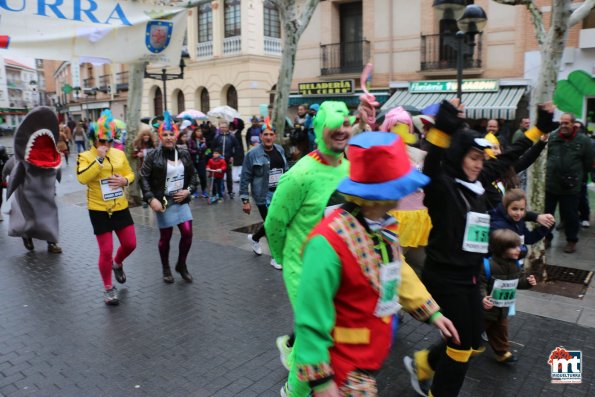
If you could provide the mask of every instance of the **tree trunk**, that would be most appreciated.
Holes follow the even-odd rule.
[[[126,120],[127,126],[127,131],[126,150],[127,156],[133,170],[137,170],[137,159],[133,158],[131,154],[133,149],[132,144],[138,132],[141,121],[141,105],[143,90],[143,79],[145,66],[144,63],[136,63],[129,66],[129,88],[127,102]],[[136,182],[128,191],[128,198],[130,205],[135,206],[141,203],[142,199],[138,183],[140,175],[136,174]]]
[[[571,14],[570,6],[571,0],[553,0],[552,5],[552,23],[544,41],[540,47],[541,63],[538,81],[531,99],[530,109],[532,121],[536,119],[537,105],[551,100],[556,86],[565,44],[567,39],[569,18]],[[545,196],[546,169],[547,147],[529,170],[528,176],[527,193],[531,210],[540,213],[544,212]],[[540,274],[547,279],[545,268],[546,261],[544,244],[540,243],[534,245],[530,251],[528,258],[530,272]]]
[[[296,34],[291,21],[284,25],[284,34],[283,41],[282,60],[276,87],[276,91],[273,109],[273,117],[274,123],[279,139],[283,137],[285,126],[285,119],[289,101],[289,94],[294,71],[297,48],[299,38]]]

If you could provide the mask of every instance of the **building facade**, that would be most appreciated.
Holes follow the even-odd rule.
[[[39,80],[36,68],[14,60],[0,57],[0,117],[1,119],[0,124],[13,128],[17,127],[30,109],[40,104],[41,100],[38,94]]]
[[[205,113],[216,106],[227,105],[238,110],[245,119],[259,112],[260,104],[268,104],[278,77],[281,51],[281,30],[278,12],[271,2],[266,0],[215,0],[190,10],[188,19],[187,50],[190,57],[186,61],[186,67],[183,80],[169,80],[165,91],[161,81],[145,79],[142,106],[142,116],[150,116],[162,114],[164,107],[164,95],[170,112],[175,115],[186,109],[195,109]],[[180,73],[176,67],[167,69],[167,73]],[[158,73],[160,69],[152,67],[149,71]]]

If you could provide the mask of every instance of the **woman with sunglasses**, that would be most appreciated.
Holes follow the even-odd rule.
[[[104,296],[104,302],[108,305],[119,305],[118,293],[116,287],[112,283],[111,273],[113,269],[116,280],[122,284],[126,282],[126,276],[123,269],[123,261],[136,249],[136,236],[132,218],[128,208],[128,203],[123,189],[134,181],[134,174],[124,152],[111,147],[116,135],[116,127],[109,110],[105,110],[89,134],[92,146],[89,150],[79,154],[77,161],[77,178],[81,184],[87,185],[88,208],[91,221],[99,248],[99,269],[105,289]],[[115,232],[120,242],[120,247],[113,258],[113,239],[112,232]]]
[[[170,243],[174,226],[177,226],[181,234],[178,258],[175,269],[185,281],[192,282],[193,280],[187,269],[186,261],[192,242],[192,215],[188,203],[191,198],[191,193],[196,190],[197,184],[193,162],[189,152],[180,146],[175,147],[179,132],[178,127],[173,121],[167,110],[164,114],[164,119],[158,130],[161,145],[145,157],[140,173],[143,198],[156,214],[157,223],[160,231],[160,237],[158,245],[163,271],[163,282],[172,284],[174,280],[169,265],[169,257]]]

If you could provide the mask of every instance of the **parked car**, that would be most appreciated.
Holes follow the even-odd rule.
[[[10,126],[7,124],[4,124],[0,125],[0,136],[7,135],[11,135],[14,133],[15,129],[14,127]]]

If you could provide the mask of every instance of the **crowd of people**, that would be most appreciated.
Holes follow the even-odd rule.
[[[99,249],[98,265],[107,306],[119,304],[118,291],[112,279],[125,284],[124,263],[138,244],[125,190],[136,181],[148,211],[156,212],[163,283],[175,282],[168,259],[174,226],[180,230],[179,253],[174,269],[187,283],[193,281],[186,262],[193,243],[191,197],[207,197],[210,204],[235,197],[234,179],[238,179],[242,210],[249,215],[255,203],[264,225],[247,237],[254,254],[263,255],[261,238],[266,236],[274,268],[281,270],[294,318],[294,329],[276,339],[282,364],[290,373],[280,395],[298,397],[376,396],[375,375],[388,355],[404,312],[439,329],[443,338],[430,347],[420,346],[403,360],[416,393],[426,396],[458,396],[473,356],[483,352],[482,332],[499,363],[509,365],[518,360],[508,343],[508,318],[514,314],[516,290],[536,286],[539,276],[526,271],[524,261],[528,246],[543,240],[549,247],[555,224],[554,212],[558,204],[566,241],[565,253],[576,252],[579,226],[590,227],[586,185],[590,174],[593,179],[593,142],[573,115],[565,112],[556,124],[551,105],[540,106],[535,123],[524,118],[514,135],[500,132],[497,120],[487,120],[486,131],[478,132],[465,123],[463,106],[457,100],[443,101],[414,116],[400,107],[391,110],[378,126],[362,115],[352,115],[344,102],[327,101],[315,106],[300,105],[292,127],[281,136],[272,127],[269,118],[252,117],[244,135],[243,121],[174,120],[167,111],[161,121],[141,129],[131,144],[137,167],[133,170],[125,153],[114,145],[123,143],[121,132],[107,109],[94,124],[60,125],[45,107],[31,112],[14,137],[33,133],[43,122],[52,133],[57,147],[43,145],[44,155],[20,154],[2,180],[8,180],[8,196],[32,188],[22,173],[35,175],[41,183],[54,185],[61,152],[67,165],[71,142],[77,145],[76,176],[87,189],[89,217]],[[27,242],[38,237],[57,247],[57,216],[52,188],[41,201],[56,217],[10,212],[10,234]],[[529,212],[521,175],[548,146],[544,213]],[[24,226],[26,216],[43,219],[45,234]],[[113,233],[121,243],[114,257]],[[6,160],[0,147],[0,163],[6,170]]]

